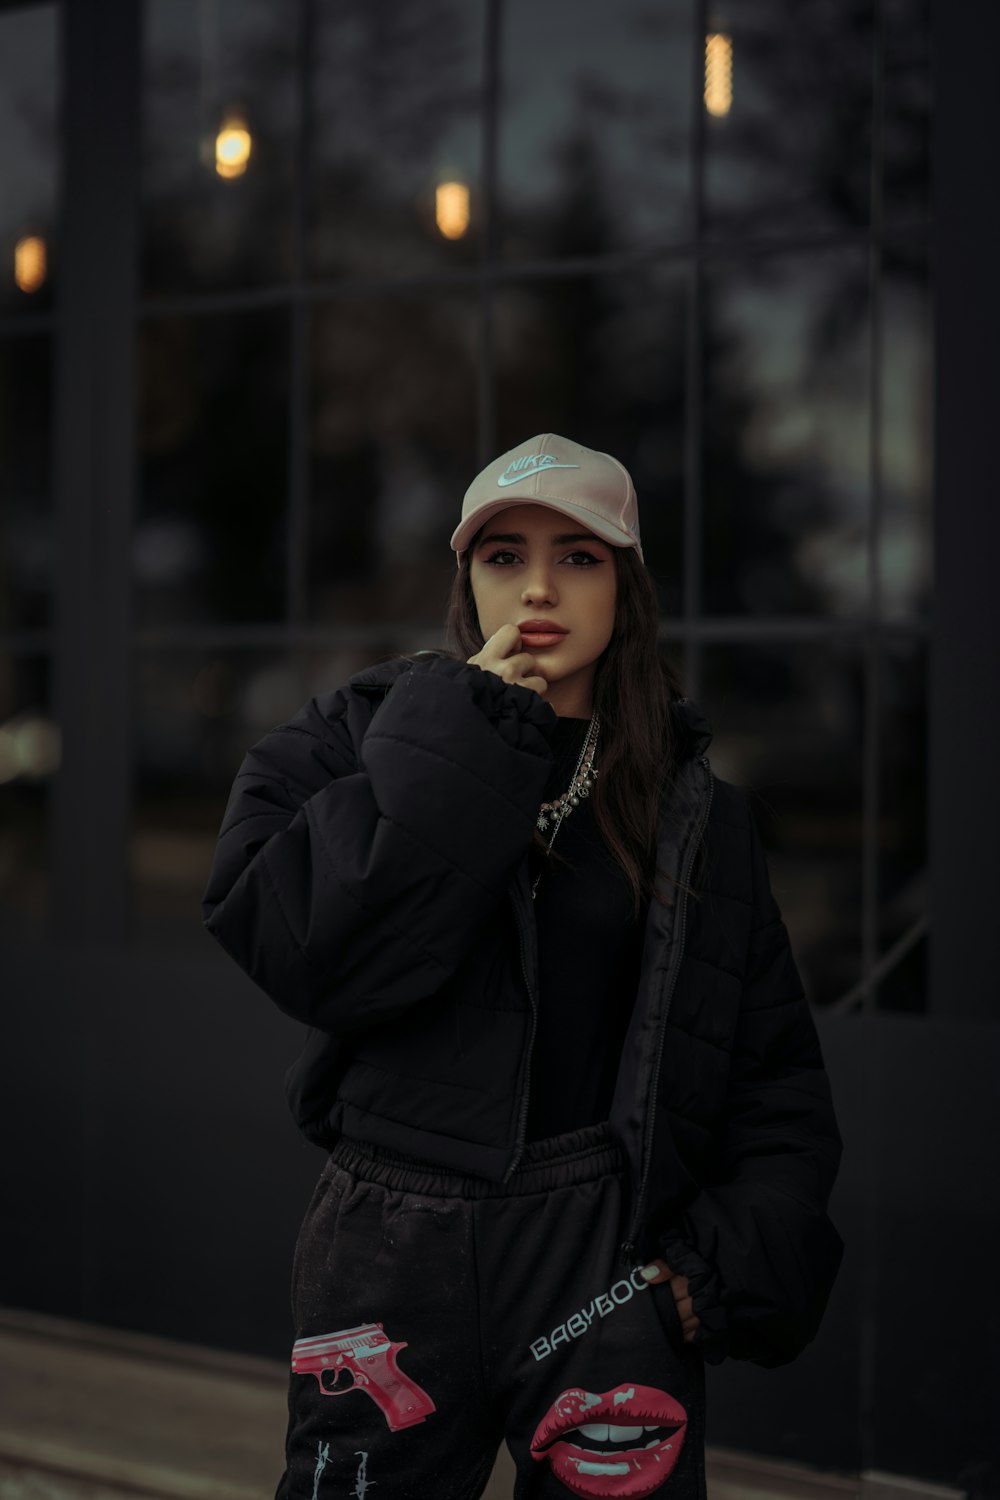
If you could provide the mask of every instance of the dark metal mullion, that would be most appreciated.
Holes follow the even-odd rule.
[[[688,268],[689,278],[685,360],[684,516],[682,610],[686,631],[684,639],[684,689],[697,700],[702,694],[702,638],[690,628],[702,615],[702,587],[704,499],[703,433],[705,309],[703,247],[704,223],[705,119],[703,97],[708,0],[696,0],[694,11],[691,68],[691,214],[692,250]]]
[[[497,156],[502,0],[485,0],[482,57],[482,98],[480,146],[480,198],[483,216],[480,267],[485,273],[479,280],[480,348],[478,370],[478,463],[484,467],[496,453],[497,416],[494,321],[495,315],[493,274],[498,254],[499,216]]]
[[[1000,6],[956,0],[954,4],[930,6],[931,156],[934,214],[930,262],[933,309],[933,624],[928,662],[928,869],[929,873],[928,1018],[941,1023],[972,1022],[995,1025],[998,1017],[995,940],[998,896],[995,830],[1000,826],[1000,706],[994,686],[1000,678],[1000,633],[997,629],[997,558],[1000,554],[1000,508],[996,504],[996,353],[1000,337],[1000,217],[996,193],[985,186],[996,178],[996,134],[983,115],[994,84],[1000,41]]]
[[[872,66],[872,110],[870,182],[871,236],[869,251],[869,306],[870,328],[869,502],[866,541],[869,586],[868,609],[869,626],[864,659],[862,853],[862,945],[863,1009],[873,1011],[877,1005],[877,985],[869,980],[878,960],[878,898],[881,732],[880,719],[882,658],[881,623],[883,610],[881,580],[882,485],[882,348],[883,120],[883,0],[875,0]]]
[[[136,476],[136,321],[142,8],[127,0],[95,0],[89,7],[63,5],[60,30],[60,272],[54,341],[53,444],[52,713],[61,735],[61,761],[51,789],[48,826],[50,883],[49,936],[79,955],[80,992],[69,1002],[87,1008],[72,1062],[72,1176],[89,1210],[92,1230],[79,1238],[68,1295],[76,1314],[101,1323],[106,1313],[106,1227],[112,1219],[107,1161],[119,1122],[113,1119],[106,1071],[120,1007],[133,998],[94,984],[85,956],[124,948],[130,935],[129,831],[132,797],[132,666],[131,535]]]
[[[300,297],[293,295],[289,311],[290,325],[288,412],[288,437],[286,563],[287,619],[293,630],[306,625],[308,611],[306,569],[308,542],[308,389],[309,305]],[[306,225],[311,117],[310,64],[315,20],[312,0],[298,0],[295,61],[297,112],[292,190],[292,287],[303,288],[306,278]]]
[[[131,0],[97,0],[92,7],[63,7],[61,65],[63,70],[61,264],[55,343],[53,509],[56,556],[53,583],[53,711],[62,736],[62,761],[53,785],[50,830],[52,885],[50,920],[53,938],[64,943],[124,944],[129,928],[128,838],[131,809],[131,697],[132,667],[131,532],[135,489],[136,327],[141,49],[141,15]]]
[[[137,306],[137,318],[145,321],[170,316],[205,316],[220,312],[279,306],[296,297],[308,303],[368,294],[488,283],[607,274],[617,276],[651,265],[687,262],[695,252],[694,242],[679,241],[593,257],[561,257],[557,259],[484,263],[481,268],[362,279],[346,277],[336,282],[319,280],[293,290],[286,284],[236,290],[228,293],[189,293],[146,299]],[[764,241],[703,240],[699,251],[703,261],[777,257],[814,250],[868,248],[870,230],[836,230]],[[54,326],[54,314],[14,314],[0,318],[0,338],[28,336]],[[931,234],[927,223],[897,224],[886,235],[896,244],[926,246]]]
[[[875,0],[873,15],[871,160],[870,177],[871,237],[869,251],[870,380],[869,435],[869,507],[866,539],[869,589],[864,664],[862,800],[862,919],[861,1018],[875,1014],[879,983],[874,974],[877,956],[880,723],[881,531],[882,302],[881,271],[883,220],[883,0]],[[863,1183],[863,1263],[860,1290],[858,1372],[858,1427],[863,1471],[868,1471],[877,1462],[876,1419],[880,1309],[879,1245],[881,1228],[882,1171],[878,1150],[864,1152]],[[861,1079],[863,1119],[872,1134],[884,1095],[878,1047],[865,1046]]]
[[[766,240],[710,239],[679,241],[598,255],[513,261],[493,261],[464,269],[373,277],[345,277],[336,281],[318,280],[296,287],[287,284],[242,288],[232,292],[189,293],[145,299],[137,309],[140,319],[197,315],[279,306],[293,298],[313,302],[397,292],[507,282],[522,283],[528,280],[567,279],[587,275],[621,276],[657,264],[685,263],[697,252],[704,261],[770,259],[812,251],[869,247],[870,230],[830,230]],[[927,225],[896,225],[892,236],[901,243],[925,243],[928,237]],[[11,328],[27,331],[24,318],[8,321]]]

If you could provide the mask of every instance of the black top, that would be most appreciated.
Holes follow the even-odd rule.
[[[540,855],[531,854],[531,879],[542,869],[533,906],[538,936],[540,994],[536,997],[538,1018],[532,1057],[526,1140],[532,1141],[608,1119],[620,1057],[636,994],[647,904],[643,905],[639,923],[632,920],[632,892],[619,865],[598,830],[593,811],[593,791],[564,817],[553,845],[575,868],[542,865]],[[589,718],[561,717],[545,732],[556,758],[542,801],[555,800],[569,787],[586,736]],[[600,771],[601,745],[598,740],[596,763]],[[549,839],[553,823],[542,834]]]

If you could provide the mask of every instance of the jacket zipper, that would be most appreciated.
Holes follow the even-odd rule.
[[[666,1021],[684,950],[688,893],[686,889],[681,892],[679,941],[658,1031],[656,1059],[651,1096],[649,1101],[643,1147],[643,1161],[639,1190],[627,1238],[620,1246],[622,1263],[627,1267],[634,1257],[638,1227],[641,1222],[651,1153],[652,1133],[661,1063]],[[704,835],[712,802],[714,785],[707,757],[703,756],[699,760],[709,773],[708,794],[696,837],[693,839],[683,878],[684,886],[688,885],[696,853]]]
[[[525,1084],[522,1098],[514,1156],[504,1174],[502,1182],[508,1182],[523,1155],[530,1082],[531,1057],[535,1036],[537,1017],[537,1008],[527,971],[524,949],[522,920],[516,900],[512,894],[512,902],[514,906],[519,938],[519,945],[522,971],[532,1009],[532,1020],[525,1066]]]

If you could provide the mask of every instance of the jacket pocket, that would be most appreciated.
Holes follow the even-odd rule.
[[[691,1346],[685,1343],[683,1324],[670,1282],[662,1282],[651,1285],[649,1289],[656,1305],[660,1322],[671,1346],[679,1354],[685,1354]]]

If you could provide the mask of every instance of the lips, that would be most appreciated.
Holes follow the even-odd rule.
[[[564,633],[522,632],[522,644],[537,648],[553,646],[565,639]]]
[[[602,1394],[573,1387],[561,1393],[537,1427],[529,1448],[535,1461],[547,1459],[554,1474],[575,1494],[589,1496],[645,1497],[665,1483],[681,1454],[688,1417],[682,1405],[665,1391],[647,1385],[624,1384]]]

